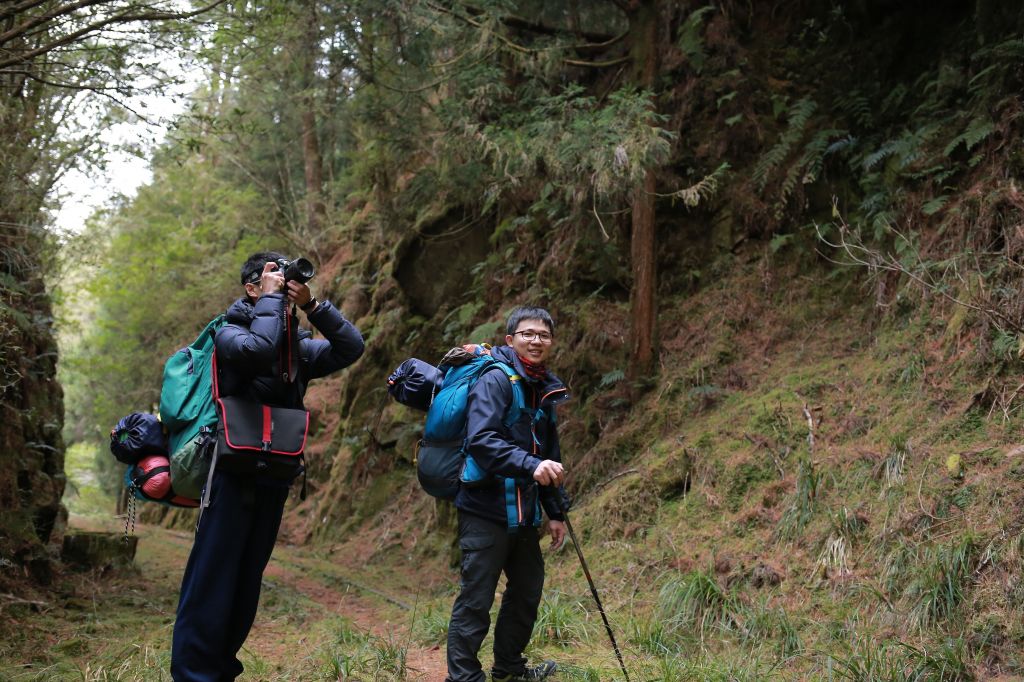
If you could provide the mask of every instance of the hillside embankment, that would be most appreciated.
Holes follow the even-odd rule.
[[[745,266],[695,293],[671,300],[660,320],[666,340],[658,379],[638,393],[612,375],[586,408],[569,403],[560,415],[574,500],[573,523],[634,679],[903,679],[1016,679],[1022,627],[1015,617],[1024,561],[1019,481],[1024,473],[1016,399],[1019,383],[1011,371],[996,377],[969,317],[956,329],[957,307],[936,297],[897,314],[876,309],[867,280],[857,270],[840,274],[819,256],[749,244],[730,257]],[[385,435],[418,424],[420,416],[391,405],[381,421],[380,469],[351,493],[320,487],[309,502],[290,502],[288,521],[265,582],[265,598],[245,655],[248,679],[442,679],[443,642],[455,581],[451,508],[421,493],[400,438]],[[137,570],[62,574],[59,592],[5,604],[13,626],[3,658],[10,679],[165,679],[176,588],[190,539],[189,532],[142,526]],[[530,654],[560,660],[565,680],[612,679],[618,668],[572,548],[548,555],[548,585]],[[625,319],[585,300],[577,310],[588,339],[561,339],[552,365],[571,380],[576,365],[621,341]],[[314,411],[330,404],[338,385],[324,381],[310,395]],[[322,509],[343,504],[351,513],[334,519]],[[74,515],[71,525],[116,525]],[[590,429],[599,435],[586,447],[575,447]]]

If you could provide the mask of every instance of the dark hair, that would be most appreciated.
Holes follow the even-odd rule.
[[[241,267],[240,276],[242,286],[248,283],[255,283],[259,281],[258,273],[261,273],[267,262],[280,260],[286,258],[282,254],[270,251],[271,252],[260,252],[252,254]]]
[[[549,312],[545,308],[526,306],[515,308],[509,315],[506,326],[506,331],[508,335],[514,335],[519,324],[524,320],[530,320],[534,319],[542,321],[548,328],[553,335],[554,333],[555,324]]]

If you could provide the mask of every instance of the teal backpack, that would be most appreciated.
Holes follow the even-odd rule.
[[[511,533],[523,525],[540,526],[541,510],[536,496],[523,518],[519,486],[523,484],[530,485],[531,481],[489,476],[480,467],[466,449],[466,412],[469,393],[480,378],[489,371],[500,371],[506,375],[512,388],[512,400],[502,422],[507,428],[517,422],[528,409],[521,377],[513,367],[490,356],[488,346],[472,344],[462,347],[466,352],[454,361],[441,363],[447,367],[440,385],[429,405],[424,431],[416,456],[417,475],[421,486],[430,495],[443,499],[454,499],[460,487],[473,487],[498,483],[503,487],[508,528]],[[544,410],[538,409],[531,415],[534,423],[544,417]],[[446,360],[453,356],[450,352]]]
[[[513,400],[503,422],[507,426],[516,422],[525,408],[525,399],[521,381],[514,368],[493,358],[487,354],[481,354],[462,365],[449,367],[444,375],[441,387],[430,403],[422,440],[416,455],[417,473],[421,485],[428,494],[443,499],[454,499],[460,485],[479,484],[485,480],[485,474],[466,451],[465,440],[467,399],[470,391],[482,375],[491,370],[501,370],[508,377],[512,387]]]
[[[213,393],[213,373],[216,332],[224,325],[225,319],[223,314],[210,321],[193,343],[177,351],[167,361],[164,368],[159,411],[161,420],[169,434],[168,443],[174,488],[180,495],[198,499],[205,481],[209,464],[208,457],[203,457],[203,443],[208,440],[212,445],[212,434],[218,418]],[[202,434],[211,435],[206,439],[198,437]]]

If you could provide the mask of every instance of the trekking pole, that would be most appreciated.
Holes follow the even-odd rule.
[[[598,594],[597,589],[591,575],[568,515],[568,511],[563,509],[563,519],[580,561],[583,571],[588,582],[589,586],[602,618],[619,664],[625,678],[626,682],[629,682],[630,679],[610,624]]]

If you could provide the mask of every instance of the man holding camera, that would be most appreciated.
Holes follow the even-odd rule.
[[[275,543],[291,482],[258,475],[245,476],[218,470],[212,476],[209,507],[204,511],[184,574],[173,635],[171,673],[175,682],[218,682],[235,679],[244,668],[236,656],[252,627],[258,605],[262,577]],[[306,387],[310,379],[326,376],[357,361],[364,349],[361,333],[329,302],[316,300],[305,283],[313,273],[310,263],[301,258],[291,262],[277,252],[260,252],[249,257],[241,269],[241,281],[246,294],[228,308],[225,325],[216,334],[216,353],[220,396],[238,396],[263,405],[302,409]],[[325,338],[313,339],[310,332],[298,328],[296,315],[288,307],[293,303]]]

